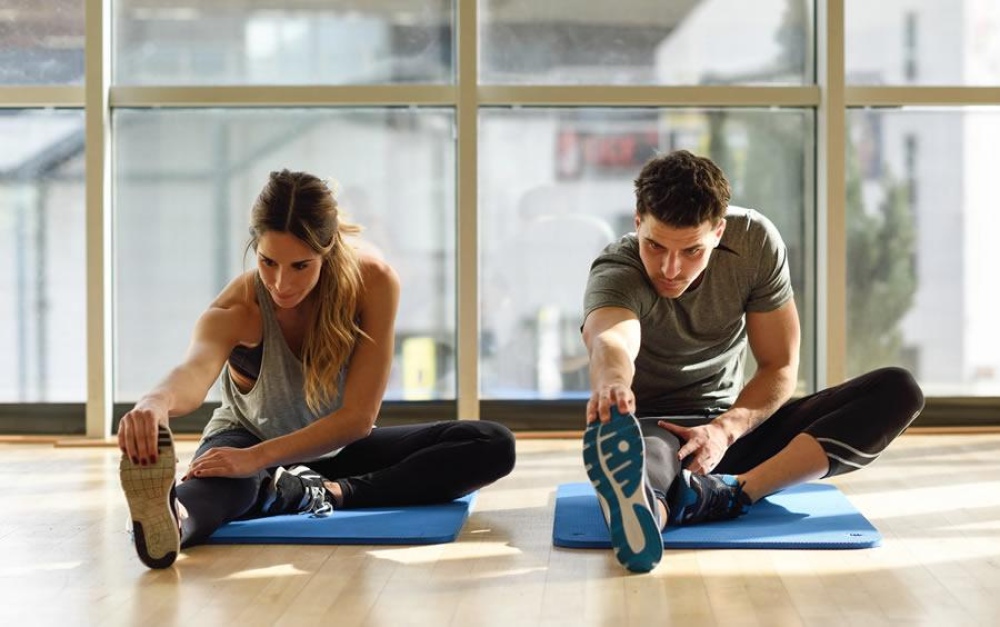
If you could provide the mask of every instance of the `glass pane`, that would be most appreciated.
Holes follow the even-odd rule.
[[[726,171],[733,188],[733,205],[757,208],[778,226],[789,249],[793,284],[804,329],[802,387],[812,384],[812,300],[806,292],[807,259],[811,259],[813,113],[805,110],[601,109],[488,109],[480,118],[480,208],[482,393],[484,398],[570,398],[587,396],[589,387],[586,350],[580,336],[584,290],[591,262],[607,244],[633,229],[634,202],[633,181],[646,160],[657,152],[685,148],[714,159]]]
[[[394,0],[390,2],[299,0],[291,4],[280,0],[232,0],[225,2],[193,2],[186,0],[119,0],[114,3],[115,35],[115,83],[132,85],[347,84],[444,83],[452,81],[452,0]]]
[[[719,85],[738,84],[808,84],[813,82],[813,2],[806,0],[720,0],[700,1],[622,0],[615,2],[578,2],[571,0],[480,0],[480,82],[487,84]]]
[[[5,0],[0,7],[0,85],[62,85],[82,83],[84,71],[84,0]]]
[[[336,182],[338,197],[348,219],[365,227],[364,239],[379,250],[400,275],[403,287],[397,323],[396,356],[387,398],[454,399],[455,309],[455,197],[453,118],[451,111],[420,109],[275,110],[117,110],[113,118],[115,171],[116,402],[132,402],[168,372],[183,356],[196,318],[232,278],[255,265],[252,258],[243,261],[250,207],[271,171],[285,168],[308,171]]]
[[[846,29],[845,50],[846,78],[848,83],[860,85],[947,85],[992,86],[1000,82],[1000,4],[993,0],[888,0],[880,2],[861,0],[847,0],[845,6]]]
[[[0,402],[83,402],[86,398],[85,191],[83,173],[84,151],[84,117],[82,111],[6,111],[0,111],[0,269],[0,389]]]
[[[849,374],[855,375],[879,366],[900,365],[911,369],[928,395],[1000,396],[1000,327],[995,323],[1000,306],[995,269],[1000,266],[1000,249],[994,239],[1000,228],[1000,214],[996,210],[994,147],[1000,142],[1000,109],[912,110],[853,110],[849,112],[847,215],[848,220],[847,329]]]

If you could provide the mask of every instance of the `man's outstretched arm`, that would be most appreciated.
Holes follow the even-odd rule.
[[[603,307],[594,310],[587,316],[583,328],[583,339],[589,353],[591,393],[587,406],[586,420],[588,424],[598,420],[605,422],[610,421],[610,408],[614,404],[621,413],[635,412],[635,399],[631,387],[635,371],[634,363],[639,351],[641,337],[640,324],[636,314],[629,309],[614,307]]]

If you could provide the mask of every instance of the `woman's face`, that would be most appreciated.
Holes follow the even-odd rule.
[[[260,275],[275,304],[281,309],[291,309],[301,304],[312,291],[319,281],[322,264],[322,257],[300,239],[289,233],[270,231],[260,236],[257,243],[257,262]]]

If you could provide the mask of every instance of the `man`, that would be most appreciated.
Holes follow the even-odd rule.
[[[796,484],[852,471],[871,463],[923,408],[923,395],[910,374],[899,368],[879,369],[832,388],[790,402],[797,383],[800,337],[799,321],[790,283],[785,245],[771,221],[753,210],[729,207],[730,187],[725,175],[712,161],[681,150],[650,159],[636,180],[635,232],[608,246],[593,263],[585,295],[583,338],[589,352],[592,393],[588,403],[583,457],[610,530],[616,557],[629,571],[650,571],[661,559],[663,527],[735,518],[763,497]],[[743,362],[747,344],[758,367],[744,382]]]

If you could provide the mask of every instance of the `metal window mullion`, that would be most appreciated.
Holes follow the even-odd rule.
[[[817,116],[817,267],[816,379],[818,388],[838,384],[846,378],[846,139],[845,72],[845,23],[844,0],[820,0],[817,15],[817,80],[822,93]]]
[[[307,86],[248,85],[244,86],[115,86],[110,89],[110,103],[112,107],[197,107],[201,108],[218,107],[231,108],[273,106],[277,107],[352,106],[454,106],[456,87],[449,85]]]
[[[249,86],[231,87],[114,86],[110,90],[111,107],[249,107],[274,106],[455,106],[465,85],[457,87],[442,85],[388,86],[319,86],[315,87]],[[473,83],[471,93],[464,95],[480,106],[656,106],[817,107],[820,101],[820,89],[816,86],[784,87],[667,87],[653,86],[633,87],[599,86],[548,87],[544,86],[478,86]]]
[[[503,86],[492,85],[478,87],[480,106],[648,106],[664,107],[675,106],[725,107],[769,107],[778,106],[801,107],[816,107],[820,101],[820,89],[815,85],[792,87],[721,86],[625,86]]]
[[[41,107],[68,108],[79,108],[85,105],[85,91],[83,87],[77,86],[1,86],[0,91],[0,109],[7,108],[37,108]]]
[[[1000,87],[948,86],[881,86],[877,87],[859,86],[854,87],[848,86],[845,90],[845,102],[847,107],[891,107],[914,106],[1000,106]]]
[[[457,351],[456,368],[457,390],[457,415],[459,419],[479,419],[479,290],[478,207],[478,12],[477,1],[457,2],[457,86],[456,117],[457,139],[457,269]]]
[[[109,152],[110,111],[108,93],[110,78],[110,0],[85,0],[85,94],[86,250],[87,398],[86,403],[86,435],[90,438],[107,439],[111,432],[113,396],[112,388],[113,376],[111,284],[111,237],[109,201],[110,177]]]

